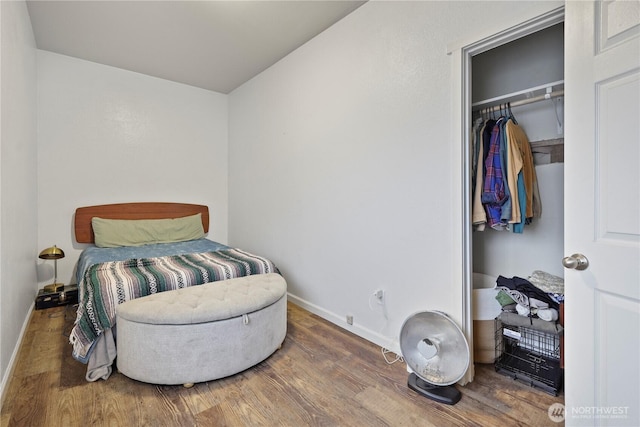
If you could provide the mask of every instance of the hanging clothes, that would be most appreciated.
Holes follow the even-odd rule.
[[[520,149],[513,137],[508,137],[509,134],[506,130],[507,140],[507,169],[508,179],[507,179],[511,197],[511,216],[509,220],[509,224],[517,224],[521,222],[521,215],[520,196],[524,193],[518,189],[518,180],[522,178],[523,161]],[[510,129],[514,121],[511,117],[507,120],[506,129]]]
[[[523,162],[523,174],[526,197],[526,223],[530,223],[535,218],[540,218],[542,213],[542,208],[533,157],[529,141],[523,129],[513,121],[506,124],[506,131],[509,138],[513,140],[519,149]]]
[[[475,231],[483,231],[487,224],[494,230],[508,230],[518,233],[523,233],[525,224],[530,224],[533,219],[541,217],[542,209],[531,145],[524,131],[508,110],[509,116],[485,120],[481,118],[474,121],[472,129],[472,168],[471,172],[472,182],[472,222]]]
[[[505,202],[508,196],[505,190],[506,184],[504,180],[500,150],[500,141],[501,121],[505,118],[500,118],[493,127],[489,146],[489,151],[485,163],[486,167],[482,194],[481,199],[486,211],[488,225],[495,230],[504,230],[504,225],[501,220],[502,212],[502,206]]]
[[[473,156],[471,176],[472,176],[472,193],[473,197],[472,208],[472,222],[473,226],[476,231],[484,231],[487,220],[486,213],[482,204],[481,197],[484,180],[484,166],[485,158],[484,153],[483,134],[486,124],[481,118],[476,120],[472,129],[472,138]]]
[[[512,214],[511,210],[512,198],[508,178],[508,142],[505,130],[505,126],[507,119],[505,116],[498,124],[500,127],[499,131],[500,145],[500,159],[502,168],[503,182],[506,183],[504,190],[505,194],[504,201],[501,207],[501,229],[508,229]]]

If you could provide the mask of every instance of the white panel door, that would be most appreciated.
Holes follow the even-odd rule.
[[[566,5],[565,26],[565,255],[583,254],[590,264],[585,270],[567,269],[565,275],[565,421],[567,426],[582,425],[640,426],[640,1],[568,1]]]

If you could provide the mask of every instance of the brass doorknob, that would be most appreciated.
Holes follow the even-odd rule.
[[[567,257],[563,258],[562,263],[564,267],[568,269],[583,270],[587,269],[589,262],[587,258],[582,254],[577,253]]]

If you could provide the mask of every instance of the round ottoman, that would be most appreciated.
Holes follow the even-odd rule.
[[[154,384],[177,384],[190,385],[229,376],[244,370],[264,360],[280,347],[285,338],[287,324],[286,315],[287,311],[286,282],[279,274],[269,273],[248,276],[163,292],[124,302],[118,306],[116,323],[117,367],[120,372],[133,379]]]

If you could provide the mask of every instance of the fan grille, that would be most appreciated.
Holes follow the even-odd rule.
[[[407,364],[415,374],[423,380],[435,385],[450,385],[460,380],[466,372],[469,365],[469,347],[464,335],[457,325],[447,316],[443,313],[435,311],[428,311],[414,314],[405,321],[402,327],[400,337],[400,345],[403,356]]]

